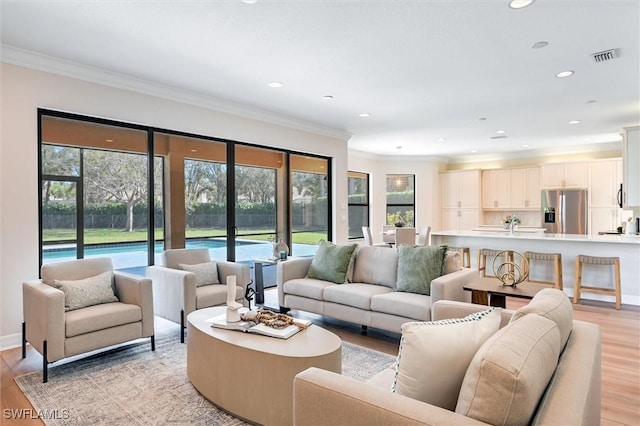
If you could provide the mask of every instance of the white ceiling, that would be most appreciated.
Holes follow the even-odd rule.
[[[56,0],[16,1],[2,0],[0,13],[3,60],[12,62],[6,52],[27,51],[194,94],[239,110],[265,113],[304,125],[350,133],[349,148],[382,155],[413,155],[447,157],[454,159],[528,155],[539,152],[569,152],[587,149],[619,147],[621,128],[640,124],[640,2],[636,0],[538,0],[526,9],[510,9],[504,0],[261,1],[249,5],[239,0],[217,1],[66,1]],[[616,48],[619,58],[596,64],[590,54]],[[562,79],[555,77],[556,72],[574,69],[575,75]],[[285,85],[277,90],[266,85],[275,80]],[[532,49],[533,43],[547,41],[546,48]],[[493,139],[499,130],[505,130],[507,138]],[[363,111],[372,114],[367,118],[358,117]],[[324,95],[334,96],[332,101],[323,100]]]

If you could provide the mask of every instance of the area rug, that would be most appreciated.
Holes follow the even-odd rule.
[[[49,367],[49,383],[42,383],[42,374],[37,371],[14,379],[46,425],[162,425],[242,425],[246,423],[219,409],[200,395],[187,379],[186,370],[186,344],[180,344],[178,336],[169,336],[156,341],[156,352],[151,352],[149,342],[127,346],[65,364]],[[344,342],[342,350],[343,375],[364,381],[393,364],[395,357]],[[254,389],[254,396],[259,398],[259,389]]]

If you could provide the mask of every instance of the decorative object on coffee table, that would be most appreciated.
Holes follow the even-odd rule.
[[[520,253],[513,251],[501,251],[494,257],[493,266],[494,275],[502,282],[503,286],[514,286],[526,280],[529,274],[529,264],[527,259]],[[499,264],[496,264],[496,260],[504,257],[505,261]]]

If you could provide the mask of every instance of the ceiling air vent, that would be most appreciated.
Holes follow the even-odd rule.
[[[591,55],[595,63],[598,63],[612,60],[618,57],[616,49],[612,49],[604,51],[595,53]]]
[[[506,139],[507,137],[507,135],[498,135],[494,136],[491,136],[490,139]]]

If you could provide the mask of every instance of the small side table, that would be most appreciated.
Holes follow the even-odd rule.
[[[516,287],[510,286],[503,286],[501,281],[494,277],[485,277],[485,278],[475,281],[463,286],[463,289],[472,292],[472,303],[504,308],[506,307],[506,296],[520,298],[531,299],[540,291],[545,288],[552,288],[551,286],[527,282],[519,283]]]

